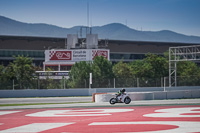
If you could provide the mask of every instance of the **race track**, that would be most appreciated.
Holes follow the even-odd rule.
[[[54,108],[30,109],[18,109],[0,110],[0,133],[114,133],[136,133],[134,132],[141,133],[183,133],[200,132],[200,105],[167,105],[163,106],[154,105],[150,106],[117,106],[95,107],[88,107]]]

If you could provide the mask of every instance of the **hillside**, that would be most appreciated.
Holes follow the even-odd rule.
[[[101,39],[122,40],[143,41],[149,41],[170,42],[176,42],[195,43],[200,43],[200,37],[196,36],[189,36],[177,33],[172,31],[166,30],[154,32],[148,31],[140,31],[133,29],[130,28],[122,24],[116,23],[111,23],[113,24],[109,24],[102,26],[98,26],[92,27],[92,33],[98,34],[99,38]],[[0,17],[0,35],[29,36],[53,37],[60,37],[62,38],[67,36],[67,34],[76,34],[80,32],[80,27],[82,26],[77,26],[70,28],[62,28],[57,26],[46,24],[37,24],[25,23],[17,21],[1,16]],[[85,36],[85,32],[83,30],[83,36]]]

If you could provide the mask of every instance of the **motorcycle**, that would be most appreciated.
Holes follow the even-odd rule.
[[[129,94],[123,94],[121,102],[118,98],[118,94],[114,94],[116,95],[116,97],[111,98],[109,102],[111,103],[109,104],[122,103],[129,104],[131,102],[131,98],[127,95]]]

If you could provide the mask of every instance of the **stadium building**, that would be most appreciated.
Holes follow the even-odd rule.
[[[107,51],[109,55],[107,58],[114,63],[115,63],[123,59],[124,62],[130,62],[135,60],[139,60],[145,58],[145,54],[150,53],[155,54],[162,55],[171,47],[181,46],[200,45],[200,44],[188,43],[157,42],[145,41],[136,41],[116,40],[98,39],[97,35],[90,36],[89,34],[86,38],[79,38],[75,35],[68,35],[68,40],[67,38],[45,37],[39,37],[17,36],[8,36],[0,35],[0,64],[7,65],[12,62],[15,56],[22,55],[27,56],[32,58],[34,65],[42,67],[45,69],[45,67],[50,67],[54,70],[66,71],[71,69],[71,66],[78,60],[71,60],[71,62],[62,64],[66,61],[63,59],[59,66],[55,64],[57,63],[48,62],[49,60],[45,58],[45,52],[47,55],[51,51],[59,51],[67,50],[73,52],[78,50],[86,51],[99,50]],[[88,59],[89,57],[93,53],[88,52]],[[59,64],[59,61],[56,62]]]

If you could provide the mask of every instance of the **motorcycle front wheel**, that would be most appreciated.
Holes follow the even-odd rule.
[[[131,101],[130,97],[126,97],[124,100],[125,105],[126,104],[129,104]]]
[[[110,100],[110,104],[115,104],[116,102],[116,98],[111,98]]]

